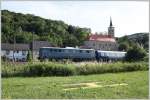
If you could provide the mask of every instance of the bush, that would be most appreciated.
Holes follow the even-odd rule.
[[[124,72],[134,71],[141,70],[148,70],[148,63],[144,62],[134,63],[123,63],[119,62],[117,63],[105,64],[99,65],[101,64],[91,65],[87,65],[79,67],[77,67],[77,70],[78,74],[83,75],[95,74],[108,73]]]
[[[127,51],[129,48],[129,44],[126,42],[122,42],[124,43],[120,43],[118,48],[120,52],[121,51]]]
[[[136,61],[141,61],[145,58],[143,57],[147,57],[145,56],[147,55],[145,50],[142,48],[138,46],[132,46],[134,47],[128,50],[126,55],[125,58],[126,61],[131,61],[129,62]]]
[[[53,62],[41,63],[42,62],[35,64],[30,63],[18,65],[10,64],[2,64],[2,77],[22,76],[63,76],[80,75],[86,75],[95,74],[110,73],[125,72],[134,71],[143,70],[147,70],[149,69],[148,64],[148,62],[134,62],[130,63],[124,62],[126,63],[120,62],[105,64],[98,64],[100,63],[94,64],[87,64],[78,66],[73,64],[66,64]]]
[[[66,76],[75,75],[75,67],[72,67],[68,65],[58,64],[51,63],[53,64],[48,63],[50,64],[37,64],[29,65],[28,68],[28,75],[31,76]]]

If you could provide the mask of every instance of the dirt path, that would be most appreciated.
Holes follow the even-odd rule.
[[[124,86],[129,85],[125,83],[117,84],[103,85],[97,85],[97,83],[102,83],[100,82],[91,82],[89,83],[85,83],[71,84],[66,84],[64,85],[65,89],[62,90],[68,91],[69,90],[73,90],[83,88],[81,89],[94,88],[107,87],[113,87],[120,86]]]

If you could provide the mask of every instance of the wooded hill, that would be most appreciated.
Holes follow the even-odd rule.
[[[144,48],[146,51],[149,51],[149,33],[145,33],[147,32],[143,33],[136,33],[131,35],[127,35],[119,38],[117,40],[121,48],[119,49],[122,49],[122,47],[125,48],[129,48],[129,47],[134,45],[132,44],[137,44]]]
[[[91,33],[91,29],[89,28],[82,28],[75,26],[69,25],[63,22],[64,21],[59,21],[48,19],[41,18],[41,17],[29,14],[23,14],[19,13],[11,12],[7,10],[2,10],[1,12],[2,30],[2,42],[13,43],[15,39],[16,43],[30,43],[32,40],[32,32],[34,40],[46,40],[53,44],[55,46],[59,46],[63,47],[68,46],[77,46],[82,45],[85,40],[87,40],[88,35]]]
[[[3,43],[13,43],[15,39],[16,44],[17,43],[30,43],[32,40],[32,35],[35,41],[36,40],[45,40],[49,41],[52,45],[57,46],[63,47],[68,46],[78,46],[82,45],[84,41],[88,39],[89,34],[91,33],[91,29],[89,28],[81,28],[77,26],[69,25],[63,22],[64,21],[59,21],[48,19],[41,18],[41,17],[29,14],[25,14],[17,13],[6,10],[2,10],[1,13],[2,29],[2,33],[1,38]],[[149,33],[136,33],[136,34],[124,36],[119,38],[117,38],[117,41],[121,47],[122,49],[122,46],[126,48],[133,45],[130,44],[137,43],[141,45],[148,51]]]

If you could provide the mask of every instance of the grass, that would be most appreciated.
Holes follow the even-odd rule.
[[[27,99],[76,99],[89,99],[93,98],[98,99],[142,99],[148,99],[148,71],[134,71],[134,72],[114,73],[101,74],[93,75],[87,75],[63,77],[20,77],[2,78],[2,98],[5,99],[20,99],[18,98]],[[80,88],[79,89],[67,91],[62,90],[68,87],[64,87],[64,85],[69,84],[87,83],[85,82],[100,82],[96,84],[103,85],[107,85],[123,83],[129,84],[125,86],[107,87],[103,87],[82,89],[80,85],[75,86]]]

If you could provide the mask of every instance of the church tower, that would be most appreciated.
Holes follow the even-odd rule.
[[[110,24],[108,28],[108,35],[112,36],[113,38],[114,36],[114,26],[113,28],[111,17],[110,18]]]

